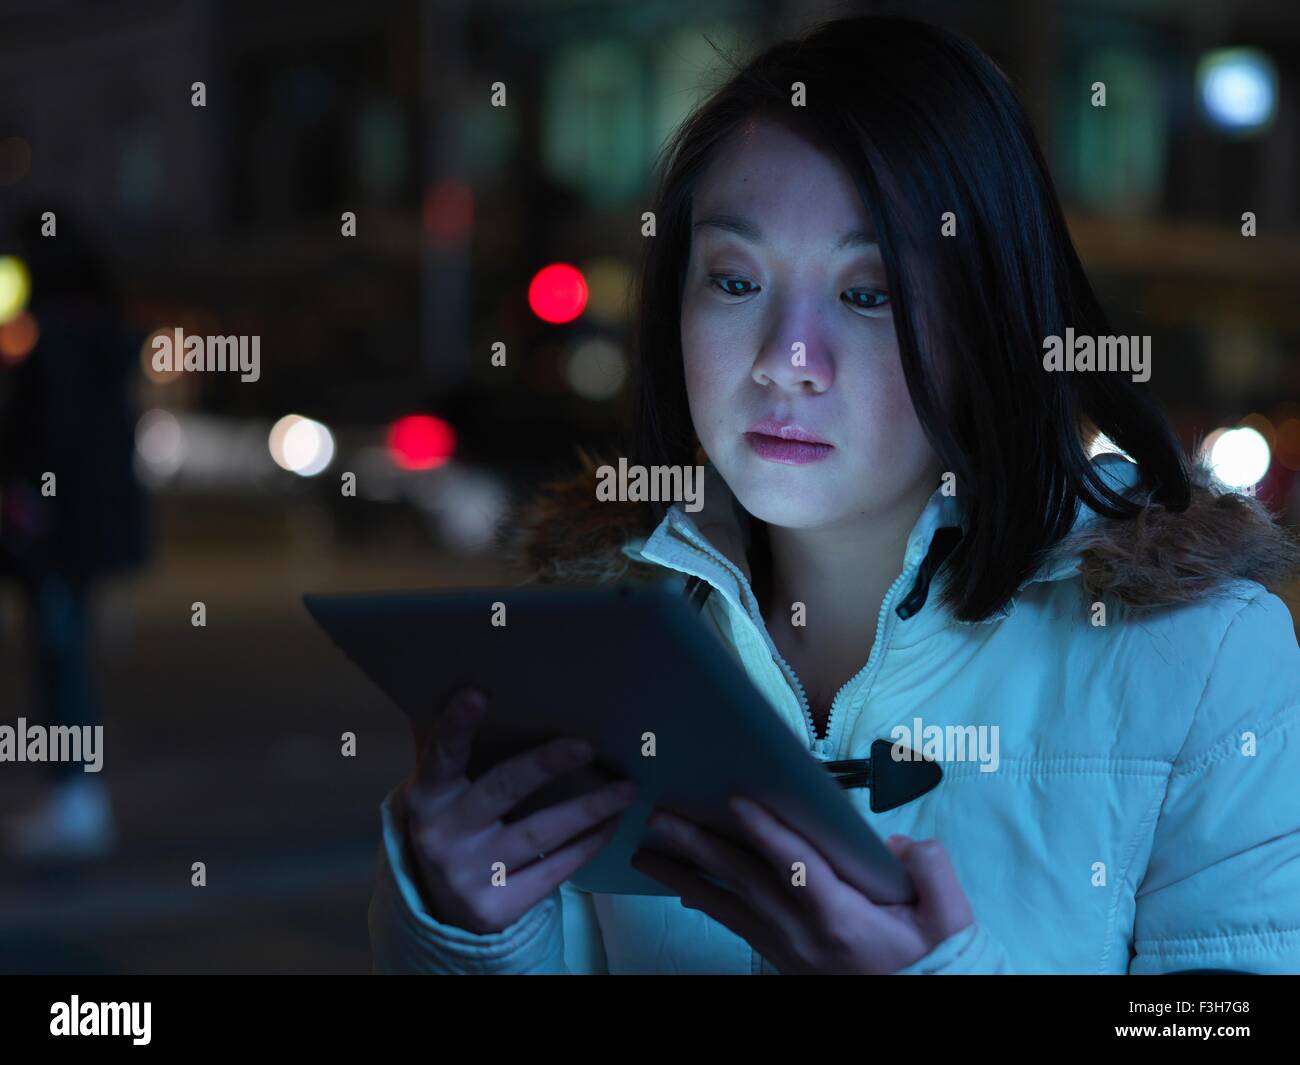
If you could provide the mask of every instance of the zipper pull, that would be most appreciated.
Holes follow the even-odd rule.
[[[829,737],[825,737],[817,740],[813,748],[812,753],[819,759],[824,761],[829,758],[830,753],[830,746]]]
[[[911,801],[936,787],[944,775],[939,763],[925,758],[917,752],[903,747],[898,760],[894,758],[895,745],[886,739],[876,739],[871,745],[869,758],[827,761],[823,763],[843,788],[870,788],[870,809],[875,813],[887,811]]]

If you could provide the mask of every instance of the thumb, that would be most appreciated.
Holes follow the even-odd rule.
[[[937,839],[927,839],[920,841],[908,841],[909,845],[900,858],[912,879],[918,895],[917,914],[920,922],[936,936],[936,943],[965,928],[973,922],[974,915],[946,851]]]

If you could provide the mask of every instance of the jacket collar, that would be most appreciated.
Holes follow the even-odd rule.
[[[705,463],[701,510],[688,513],[681,502],[673,503],[658,526],[647,537],[630,541],[622,550],[630,557],[661,564],[706,580],[744,610],[746,591],[752,599],[752,575],[749,564],[750,518],[711,461]],[[904,557],[904,571],[922,566],[940,529],[965,526],[965,519],[957,497],[945,495],[939,486],[932,494],[909,534]],[[1093,459],[1094,467],[1114,490],[1122,492],[1138,483],[1138,467],[1122,455],[1104,452]],[[1046,561],[1017,589],[1017,593],[1032,583],[1067,579],[1079,571],[1080,561],[1077,552],[1057,550],[1050,554]],[[1098,519],[1098,514],[1081,504],[1070,536]],[[986,619],[989,623],[1008,616],[1014,609],[1014,600]],[[932,593],[925,598],[931,603],[938,597]]]

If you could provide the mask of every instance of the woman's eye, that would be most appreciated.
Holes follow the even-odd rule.
[[[753,282],[744,278],[725,275],[710,275],[709,282],[728,295],[737,298],[750,295],[762,289]],[[871,289],[849,289],[842,295],[853,308],[871,310],[879,307],[889,302],[889,295],[883,291]]]
[[[749,295],[759,290],[758,286],[747,279],[722,275],[710,275],[709,281],[727,295],[738,297]]]
[[[852,307],[860,309],[875,309],[889,302],[889,294],[880,290],[866,289],[849,289],[843,294],[845,299]]]

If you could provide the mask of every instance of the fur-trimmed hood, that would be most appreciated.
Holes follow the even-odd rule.
[[[1224,583],[1239,579],[1254,580],[1275,592],[1300,569],[1300,547],[1255,498],[1221,489],[1203,464],[1192,466],[1193,493],[1189,509],[1178,513],[1149,502],[1134,520],[1107,519],[1082,506],[1073,531],[1051,550],[1034,580],[1079,573],[1091,593],[1113,596],[1130,607],[1166,607],[1193,602]],[[523,505],[503,531],[504,551],[525,582],[595,583],[662,576],[662,568],[635,560],[625,548],[651,535],[656,524],[650,503],[597,500],[598,469],[607,463],[580,450],[577,475],[548,483]],[[744,570],[744,543],[734,542],[723,550]],[[734,507],[734,498],[711,466],[711,487],[720,486],[728,498],[720,513]],[[733,531],[715,520],[713,533],[726,534]],[[1130,463],[1115,456],[1105,456],[1106,461]]]

